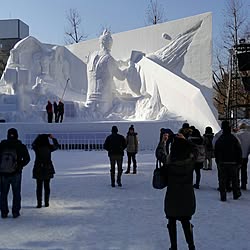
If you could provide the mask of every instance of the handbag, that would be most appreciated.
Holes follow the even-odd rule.
[[[153,188],[158,189],[162,189],[166,187],[168,185],[167,170],[165,167],[159,167],[159,162],[160,161],[156,160],[156,166],[153,172],[153,177],[152,182]]]

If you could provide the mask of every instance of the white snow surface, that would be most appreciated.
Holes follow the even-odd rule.
[[[0,232],[1,250],[45,249],[54,250],[75,250],[79,249],[88,250],[165,250],[169,248],[170,244],[166,226],[167,222],[163,210],[165,190],[154,190],[151,184],[153,171],[155,164],[154,152],[150,151],[138,152],[138,174],[122,175],[122,181],[123,187],[110,187],[109,162],[106,152],[60,151],[53,152],[53,160],[56,170],[55,178],[51,182],[51,191],[50,208],[36,209],[35,181],[32,177],[32,168],[34,161],[34,151],[29,151],[32,159],[23,171],[22,190],[22,205],[21,216],[15,220],[10,216],[6,219],[0,219]],[[250,190],[244,191],[239,200],[232,200],[232,193],[228,193],[228,202],[219,201],[219,194],[217,190],[217,173],[215,163],[212,171],[202,171],[201,188],[195,191],[197,203],[196,212],[192,219],[196,248],[200,250],[249,250],[250,216],[249,210],[250,204]],[[181,225],[178,223],[178,239],[179,249],[187,249]],[[124,158],[123,168],[126,169],[127,157]],[[9,200],[13,196],[10,191]]]

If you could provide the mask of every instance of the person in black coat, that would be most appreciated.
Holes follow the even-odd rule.
[[[165,206],[164,208],[166,216],[168,220],[168,228],[171,245],[171,250],[177,249],[177,234],[176,221],[179,220],[182,225],[186,241],[190,250],[194,250],[195,248],[193,234],[193,226],[190,222],[192,216],[195,212],[196,207],[196,203],[195,194],[193,188],[193,181],[194,161],[192,153],[192,147],[189,141],[185,139],[184,135],[178,134],[174,139],[171,145],[171,149],[169,157],[167,162],[168,184],[165,199]]]
[[[57,122],[58,122],[62,123],[64,116],[64,102],[63,104],[62,100],[60,100],[57,107],[58,114],[57,118]]]
[[[44,186],[44,195],[45,207],[49,207],[50,187],[50,179],[54,177],[55,171],[51,158],[51,153],[59,148],[59,144],[56,138],[52,137],[54,136],[50,134],[39,134],[32,144],[32,148],[35,152],[35,160],[33,170],[33,178],[36,179],[36,188],[37,204],[37,208],[41,208],[42,206],[42,192]],[[49,138],[52,140],[53,144],[51,144],[50,145]]]
[[[11,150],[14,154],[14,151],[16,156],[15,162],[16,160],[16,169],[12,172],[8,172],[1,167],[0,172],[0,176],[1,190],[0,194],[1,214],[2,218],[7,218],[9,212],[8,205],[8,194],[11,185],[13,195],[12,212],[13,217],[16,218],[20,216],[21,204],[21,188],[22,170],[30,161],[30,156],[26,146],[18,139],[18,131],[14,128],[9,128],[7,135],[7,140],[2,140],[0,144],[0,152],[1,164],[2,162],[2,157],[4,153]]]
[[[55,119],[55,123],[58,123],[58,106],[56,101],[55,100],[53,104],[53,108]]]
[[[115,188],[115,165],[117,164],[118,169],[117,178],[117,182],[118,186],[122,186],[121,181],[122,171],[123,173],[122,165],[123,161],[124,151],[126,147],[126,141],[125,137],[119,134],[118,135],[118,130],[117,126],[113,126],[111,132],[113,133],[105,139],[104,145],[104,149],[108,151],[108,157],[109,155],[111,170],[110,168],[111,180],[111,186]]]
[[[214,152],[215,156],[215,160],[218,168],[219,188],[221,201],[227,201],[226,192],[227,184],[230,180],[232,181],[233,197],[234,199],[238,199],[241,195],[239,183],[239,178],[238,174],[240,165],[241,167],[242,157],[242,151],[241,146],[238,140],[235,136],[231,134],[231,128],[228,122],[224,121],[222,128],[222,135],[216,140]]]
[[[48,102],[46,106],[47,115],[48,123],[52,123],[53,117],[53,109],[52,104],[48,99]]]

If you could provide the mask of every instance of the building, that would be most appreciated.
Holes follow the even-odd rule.
[[[29,36],[29,26],[20,20],[18,19],[8,19],[4,20],[0,20],[0,78],[5,68],[8,58],[10,54],[10,51],[14,46],[17,42],[28,36]]]

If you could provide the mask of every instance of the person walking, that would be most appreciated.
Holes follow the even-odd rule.
[[[52,123],[53,117],[53,111],[52,104],[48,99],[48,102],[46,106],[47,116],[48,123]]]
[[[239,139],[241,143],[242,155],[242,163],[240,169],[240,175],[241,189],[246,191],[247,187],[248,180],[247,171],[248,157],[250,153],[250,131],[247,130],[247,125],[244,123],[243,123],[239,126],[239,130],[236,134]]]
[[[55,100],[53,104],[53,108],[55,119],[55,123],[58,123],[58,106],[56,101]]]
[[[18,131],[14,128],[10,128],[7,133],[7,139],[1,141],[0,146],[0,179],[1,187],[0,198],[1,218],[7,218],[9,213],[8,202],[8,195],[11,185],[13,198],[12,201],[12,214],[14,219],[20,216],[21,204],[21,190],[22,170],[30,161],[30,156],[26,146],[18,139]]]
[[[64,116],[64,103],[60,100],[58,104],[58,108],[57,106],[58,110],[58,117],[57,118],[58,122],[62,123]]]
[[[36,137],[32,144],[32,149],[34,150],[35,154],[35,160],[33,170],[33,178],[36,179],[36,190],[37,204],[37,208],[41,208],[42,206],[42,199],[43,187],[44,189],[44,199],[45,207],[49,207],[50,189],[50,180],[54,177],[55,171],[51,158],[51,153],[59,148],[59,144],[56,138],[51,134],[41,134]],[[52,141],[52,145],[49,140],[50,138]]]
[[[214,135],[212,128],[208,126],[208,127],[205,128],[205,132],[203,136],[205,148],[205,158],[204,165],[203,169],[206,170],[212,170],[212,159],[214,156],[214,154],[213,143],[212,143]]]
[[[133,174],[136,174],[137,172],[137,166],[136,155],[138,151],[138,137],[137,133],[135,133],[133,124],[129,128],[129,130],[126,137],[127,150],[128,164],[127,169],[125,173],[125,174],[129,174],[130,173],[131,159],[133,163]]]
[[[227,196],[226,191],[229,180],[232,182],[233,195],[233,199],[238,199],[241,195],[239,184],[239,179],[238,174],[239,168],[241,164],[242,158],[242,151],[241,146],[238,140],[235,136],[231,134],[231,128],[228,122],[224,122],[222,129],[222,135],[216,140],[215,145],[214,153],[215,155],[215,159],[218,169],[219,186],[220,196],[221,201],[227,201]]]
[[[167,162],[167,172],[168,184],[165,197],[164,208],[165,213],[168,220],[167,226],[171,245],[170,250],[177,250],[177,227],[176,222],[179,221],[181,222],[185,237],[189,250],[195,250],[195,247],[193,233],[193,226],[190,221],[196,209],[196,203],[195,194],[193,188],[193,181],[194,161],[192,153],[192,146],[189,141],[185,139],[184,135],[177,135],[171,144],[171,148],[169,156]]]
[[[117,178],[117,183],[120,188],[122,185],[121,181],[122,171],[123,173],[122,165],[123,161],[124,151],[126,147],[126,141],[125,137],[119,134],[118,135],[118,130],[117,126],[112,126],[112,131],[111,129],[112,134],[110,135],[105,139],[104,146],[103,146],[106,151],[108,151],[108,156],[110,160],[110,165],[111,169],[110,170],[111,182],[111,186],[115,188],[115,165],[117,164],[118,169]]]
[[[205,149],[204,142],[199,130],[198,129],[194,129],[192,132],[192,134],[189,138],[188,140],[190,141],[192,146],[193,146],[193,150],[195,161],[194,167],[196,175],[196,182],[195,180],[194,188],[198,189],[200,188],[201,174],[201,170],[203,167],[203,166],[205,159]]]

